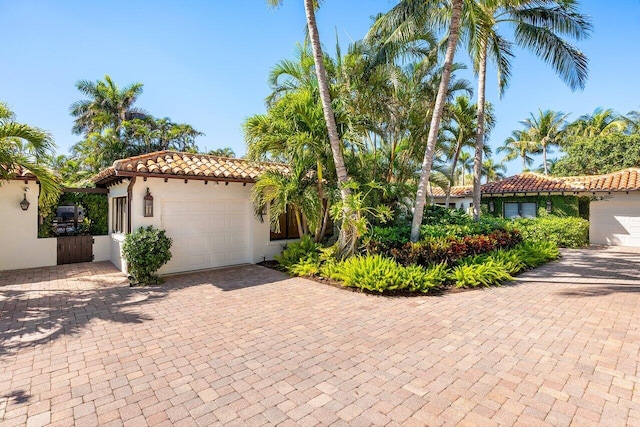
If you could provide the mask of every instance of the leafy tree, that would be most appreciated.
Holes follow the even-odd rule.
[[[41,129],[14,121],[16,116],[5,103],[0,102],[0,182],[14,178],[20,172],[27,170],[36,177],[41,187],[39,201],[41,208],[46,208],[58,199],[60,186],[57,179],[48,167],[48,162],[53,153],[55,145],[50,134]]]
[[[565,148],[566,154],[556,162],[553,171],[555,175],[564,176],[602,174],[612,172],[629,167],[640,167],[640,135],[609,134],[604,136],[581,138],[575,141]]]

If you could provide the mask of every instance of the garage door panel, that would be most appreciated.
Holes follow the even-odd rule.
[[[166,266],[166,272],[176,272],[210,268],[249,262],[250,244],[249,233],[250,206],[248,202],[227,200],[199,201],[186,203],[170,201],[162,201],[162,226],[173,240],[172,250],[172,258]]]
[[[635,201],[619,202],[609,200],[592,202],[590,209],[590,238],[592,243],[615,245],[640,247],[640,202]]]

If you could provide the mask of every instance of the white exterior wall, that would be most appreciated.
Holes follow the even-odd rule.
[[[590,242],[593,244],[599,244],[619,246],[640,247],[640,192],[630,192],[630,194],[622,193],[613,193],[610,195],[603,196],[604,200],[598,200],[590,202]]]
[[[110,255],[111,247],[111,240],[110,236],[106,235],[100,235],[96,236],[93,236],[94,243],[93,244],[93,253],[95,262],[104,261],[109,261],[111,257]]]
[[[55,238],[38,239],[38,203],[39,185],[34,181],[28,181],[28,185],[21,180],[12,180],[0,183],[0,226],[0,270],[6,270],[52,266],[57,264],[57,243]],[[27,211],[23,211],[18,203],[23,200],[24,188],[28,188],[27,195],[27,200],[31,203]]]
[[[130,182],[126,180],[109,188],[108,199],[108,230],[109,228],[108,236],[110,240],[110,247],[109,260],[119,269],[126,274],[126,263],[123,261],[121,252],[122,246],[124,240],[125,234],[121,233],[114,233],[112,227],[112,198],[116,197],[127,196],[127,187]]]
[[[288,241],[270,241],[270,233],[268,219],[261,223],[254,217],[250,197],[251,183],[245,186],[241,183],[231,182],[227,185],[223,182],[218,183],[210,181],[206,185],[204,180],[188,180],[186,184],[183,179],[169,179],[165,183],[163,178],[149,178],[145,182],[142,177],[137,177],[132,190],[131,213],[131,230],[134,231],[140,227],[152,226],[163,229],[163,204],[179,202],[184,207],[185,212],[204,201],[237,201],[245,204],[246,215],[249,219],[247,224],[249,240],[248,257],[247,262],[257,263],[265,260],[272,260],[275,255],[281,253],[283,245]],[[121,256],[121,246],[125,235],[111,233],[111,262],[122,271],[125,271],[125,263]],[[111,230],[112,197],[126,196],[129,181],[125,181],[109,188],[109,225]],[[143,199],[148,187],[153,198],[154,204],[154,217],[144,217],[143,206]],[[160,269],[159,274],[165,274],[177,272],[169,263]],[[167,232],[168,236],[173,238],[176,246],[175,237]]]

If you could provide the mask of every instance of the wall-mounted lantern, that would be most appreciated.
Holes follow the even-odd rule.
[[[489,201],[489,211],[490,213],[494,213],[495,211],[495,204],[493,200]]]
[[[19,203],[21,208],[23,211],[27,211],[30,205],[30,203],[26,198],[26,193],[28,190],[28,188],[25,188],[24,191],[23,200]]]
[[[552,204],[551,200],[547,200],[546,205],[546,210],[548,214],[549,212],[549,215],[552,211]]]
[[[144,217],[153,217],[153,197],[150,193],[148,187],[147,190],[145,197],[144,195]]]

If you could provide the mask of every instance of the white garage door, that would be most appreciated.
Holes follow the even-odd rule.
[[[590,243],[612,245],[640,247],[640,201],[617,201],[615,198],[611,200],[599,201],[595,201],[590,204]]]
[[[171,249],[172,258],[163,270],[167,273],[189,271],[244,263],[250,262],[249,249],[249,237],[250,211],[248,202],[233,200],[199,201],[166,201],[162,201],[162,226],[173,240]]]

